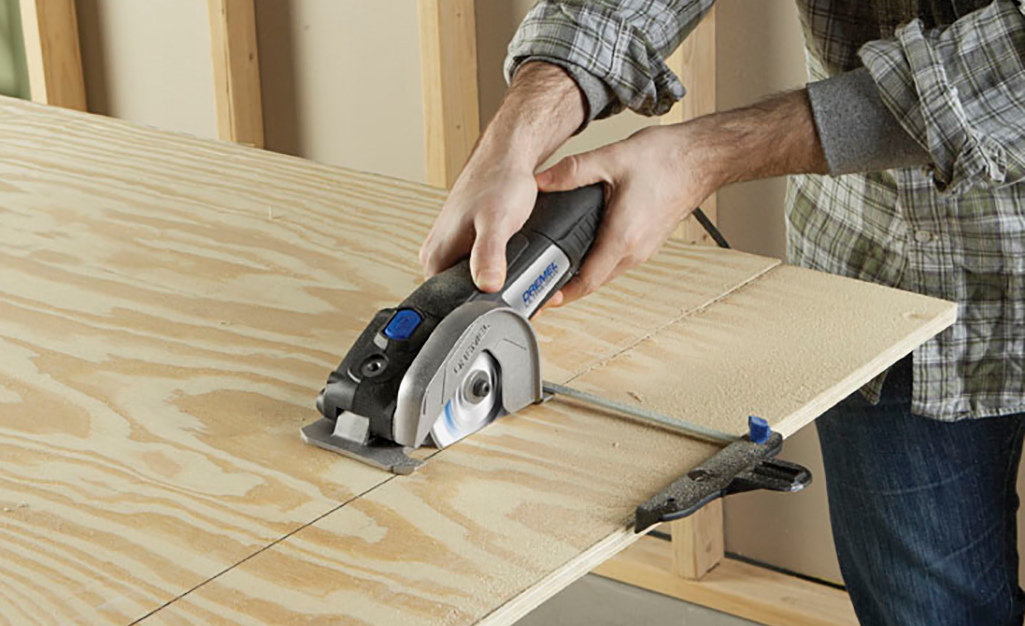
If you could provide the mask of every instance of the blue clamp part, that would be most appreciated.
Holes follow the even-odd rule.
[[[769,440],[772,431],[768,423],[765,419],[755,416],[749,416],[748,420],[749,432],[749,437],[752,442],[758,444],[764,444]]]
[[[408,339],[420,324],[422,320],[421,316],[414,310],[410,309],[401,309],[395,313],[384,329],[383,334],[390,339],[400,341]]]

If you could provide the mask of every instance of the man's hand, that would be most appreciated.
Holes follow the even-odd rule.
[[[652,256],[675,229],[707,196],[726,184],[793,173],[825,173],[827,168],[805,91],[793,92],[744,109],[705,116],[682,124],[647,128],[624,140],[589,153],[569,157],[535,178],[532,172],[581,125],[585,114],[583,97],[573,80],[559,68],[542,62],[524,66],[456,183],[419,254],[427,277],[442,271],[470,252],[470,268],[477,287],[486,292],[498,291],[505,283],[505,245],[531,214],[537,191],[567,190],[598,182],[605,182],[607,207],[596,241],[579,275],[549,301],[553,307],[576,300]]]
[[[522,226],[529,216],[535,202],[537,191],[532,168],[512,159],[478,160],[462,172],[420,250],[420,260],[427,278],[453,265],[469,252],[471,275],[478,288],[486,292],[499,291],[505,282],[505,248],[508,241]]]
[[[549,306],[559,306],[580,298],[653,256],[684,218],[712,193],[726,184],[793,173],[826,173],[827,165],[816,133],[805,91],[798,91],[740,110],[706,116],[683,124],[647,127],[627,139],[587,153],[570,156],[535,178],[541,191],[563,191],[602,181],[606,188],[606,211],[596,240],[577,276],[549,301]]]
[[[456,182],[420,251],[420,260],[427,278],[444,270],[469,253],[471,273],[478,288],[487,292],[496,292],[504,285],[506,269],[505,248],[510,237],[518,231],[529,216],[536,198],[535,168],[556,150],[583,122],[585,113],[583,96],[572,79],[558,66],[537,62],[528,64],[520,69],[497,114],[486,130]]]
[[[593,151],[568,157],[536,176],[538,189],[545,192],[564,191],[603,181],[606,189],[606,208],[597,237],[579,274],[549,301],[549,306],[560,306],[588,295],[604,284],[652,257],[684,218],[715,190],[714,168],[697,158],[696,150],[687,150],[687,126],[647,127],[627,139]]]

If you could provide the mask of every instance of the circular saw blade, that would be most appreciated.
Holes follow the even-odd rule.
[[[471,364],[452,398],[448,401],[429,432],[436,447],[443,448],[479,430],[502,415],[500,369],[497,362],[487,351],[480,353]]]

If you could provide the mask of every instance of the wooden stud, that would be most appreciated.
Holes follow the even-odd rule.
[[[716,108],[716,61],[715,8],[710,12],[680,46],[666,61],[688,90],[687,96],[661,118],[661,124],[674,124],[715,112]],[[690,243],[713,244],[711,238],[693,217],[688,217],[674,233],[674,237]],[[702,203],[701,208],[712,222],[716,222],[716,197],[714,193]]]
[[[36,102],[83,111],[87,108],[76,12],[75,0],[20,0],[21,18],[27,66],[30,84],[31,99]]]
[[[687,518],[671,523],[670,528],[672,540],[673,570],[677,575],[687,579],[698,580],[720,563],[724,557],[723,514],[722,499],[714,501]]]
[[[264,135],[254,0],[208,0],[217,117],[218,135],[220,139],[262,148],[264,144]]]
[[[428,184],[450,188],[467,160],[479,135],[480,129],[477,77],[477,61],[474,4],[473,0],[418,0],[419,15]]]
[[[654,537],[644,537],[615,557],[596,568],[593,573],[615,580],[720,611],[768,626],[858,626],[848,594],[837,588],[727,558],[700,582],[679,577],[672,569],[673,564],[665,541]]]
[[[715,8],[714,8],[666,61],[688,89],[688,94],[660,119],[661,124],[675,124],[714,112],[716,103]],[[670,524],[673,549],[673,569],[680,577],[696,580],[702,577],[722,560],[724,551],[723,522],[721,501],[716,501],[690,517]],[[688,217],[674,232],[673,237],[690,243],[713,244],[712,239],[694,217]],[[701,208],[712,222],[716,222],[716,196],[714,194],[703,202]]]

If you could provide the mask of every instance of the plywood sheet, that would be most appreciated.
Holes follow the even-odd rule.
[[[426,187],[224,144],[215,144],[106,119],[0,99],[0,343],[0,612],[0,623],[127,623],[161,607],[390,478],[388,474],[300,444],[297,428],[315,417],[311,401],[328,373],[376,310],[399,301],[417,285],[416,250],[444,196]],[[671,323],[772,268],[777,262],[748,255],[675,247],[580,306],[546,315],[539,323],[547,376],[563,382],[629,349]],[[505,423],[487,435],[513,447],[550,433],[554,405]],[[513,579],[518,585],[558,565],[550,559],[529,561]],[[568,559],[586,540],[553,537],[555,559]],[[587,443],[571,459],[613,446],[609,439]],[[569,489],[583,465],[551,478]],[[526,484],[518,507],[527,511],[537,487]],[[559,462],[559,437],[539,447]],[[510,476],[529,471],[532,457],[524,457]],[[482,614],[481,599],[458,615]],[[400,489],[431,486],[426,475]],[[558,411],[583,420],[588,415],[564,407]],[[461,463],[455,449],[446,464]]]
[[[791,266],[782,266],[765,273],[709,305],[673,322],[631,349],[570,381],[575,387],[740,436],[746,432],[748,415],[762,416],[787,437],[876,376],[920,344],[954,322],[957,307],[948,302]]]
[[[499,422],[485,432],[435,455],[422,473],[383,486],[144,621],[148,624],[269,624],[344,623],[395,624],[473,624],[499,610],[502,623],[529,610],[549,594],[545,588],[526,603],[517,598],[563,568],[573,568],[585,552],[612,553],[632,540],[634,534],[626,528],[638,496],[663,488],[666,476],[681,474],[714,452],[716,447],[552,401]],[[564,581],[557,589],[587,571],[586,567]]]
[[[404,623],[449,625],[478,622],[508,624],[638,537],[627,528],[636,505],[709,456],[715,448],[577,406],[553,403],[532,408],[434,456],[426,473],[382,486],[158,613],[148,624],[290,624],[328,622],[336,615],[357,623],[394,623],[398,606]],[[638,402],[726,430],[740,431],[749,413],[761,413],[779,429],[791,431],[810,420],[918,344],[954,321],[954,304],[793,268],[780,266],[660,328],[637,345],[593,366],[572,383],[624,401]],[[530,429],[531,436],[515,452],[507,447]]]

